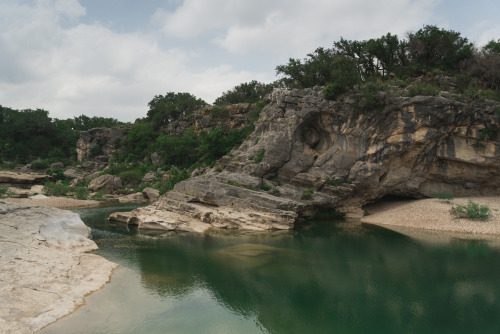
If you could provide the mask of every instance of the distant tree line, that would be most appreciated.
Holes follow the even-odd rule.
[[[90,118],[84,115],[64,120],[49,117],[48,111],[41,109],[34,109],[17,110],[6,107],[0,106],[0,163],[3,161],[10,161],[20,163],[28,163],[38,158],[45,159],[51,159],[55,161],[62,159],[70,159],[76,156],[75,150],[76,142],[79,137],[79,131],[87,130],[94,127],[108,127],[123,124],[114,119],[110,118],[94,117]]]

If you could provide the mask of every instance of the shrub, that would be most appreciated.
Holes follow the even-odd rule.
[[[54,176],[57,180],[64,180],[65,178],[64,174],[64,170],[62,169],[47,169],[45,173],[48,175]]]
[[[271,188],[270,186],[266,184],[262,184],[261,189],[265,191],[269,191]]]
[[[70,188],[68,185],[62,183],[46,182],[44,185],[44,192],[50,195],[55,196],[64,196],[69,192]]]
[[[271,195],[279,197],[280,195],[280,193],[279,189],[275,188],[272,188],[269,192]]]
[[[312,199],[314,191],[315,190],[309,189],[307,189],[302,192],[302,194],[301,199],[305,200],[309,200]]]
[[[476,203],[470,200],[466,206],[458,205],[452,209],[458,214],[458,215],[465,218],[474,219],[480,219],[485,220],[491,217],[491,211],[488,205],[480,205]]]
[[[2,197],[6,196],[6,195],[8,191],[8,186],[4,185],[3,185],[1,186],[0,187],[0,197]]]
[[[83,200],[87,199],[89,194],[89,189],[85,187],[77,187],[75,190],[75,195],[76,199]]]
[[[263,147],[255,157],[254,159],[254,163],[256,163],[256,164],[261,162],[262,161],[265,154],[265,150]]]
[[[408,88],[408,94],[411,98],[412,97],[419,95],[428,96],[435,96],[439,94],[441,90],[437,87],[433,85],[426,83],[415,83]]]
[[[124,184],[133,184],[135,185],[139,184],[142,178],[141,173],[137,170],[128,170],[126,171],[121,172],[116,176],[119,176]]]
[[[94,199],[100,199],[105,195],[109,193],[109,190],[104,188],[100,190],[95,193],[91,198]]]
[[[41,161],[36,161],[31,163],[31,169],[36,170],[40,170],[45,169],[49,167],[48,163]]]
[[[227,183],[229,185],[237,187],[242,187],[242,185],[238,183],[234,182],[230,180],[228,180]]]
[[[431,194],[435,197],[442,200],[451,200],[455,197],[454,196],[452,193],[446,192],[439,192],[441,193],[437,193]]]
[[[344,179],[339,179],[335,180],[327,179],[326,182],[327,185],[334,186],[340,186],[345,182]]]

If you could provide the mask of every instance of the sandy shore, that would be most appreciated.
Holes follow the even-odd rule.
[[[4,200],[17,203],[21,203],[30,205],[43,206],[49,206],[58,208],[63,209],[74,209],[90,207],[97,207],[101,205],[101,202],[93,200],[80,200],[64,197],[48,197],[44,198],[5,198]]]
[[[362,222],[382,226],[410,236],[420,236],[419,239],[441,239],[455,236],[456,237],[476,239],[500,239],[500,197],[469,197],[467,198],[458,198],[448,201],[433,198],[420,200],[383,202],[366,207],[366,211],[370,214],[362,218]],[[485,221],[481,220],[474,220],[463,218],[459,218],[452,213],[452,208],[457,205],[467,205],[469,199],[479,204],[486,204],[491,208],[492,217]]]

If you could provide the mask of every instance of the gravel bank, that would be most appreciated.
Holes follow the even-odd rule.
[[[47,197],[45,198],[5,198],[4,200],[17,203],[21,203],[30,205],[43,206],[47,206],[54,207],[62,209],[74,209],[90,207],[97,207],[101,205],[101,202],[93,200],[79,200],[70,198],[62,197]]]
[[[447,232],[447,235],[459,235],[463,237],[493,239],[500,238],[500,197],[470,197],[468,198],[458,198],[448,201],[433,198],[420,200],[383,202],[366,207],[366,211],[370,214],[362,218],[362,222],[381,226],[398,231],[398,232],[405,231],[409,233],[419,233],[418,230],[424,230],[436,232]],[[452,212],[453,206],[460,205],[466,205],[470,199],[479,204],[485,204],[489,206],[492,213],[492,217],[485,221],[481,220],[473,220],[456,217]]]

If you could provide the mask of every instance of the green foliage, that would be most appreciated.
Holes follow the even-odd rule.
[[[104,188],[100,190],[96,192],[96,193],[91,196],[91,199],[98,200],[102,199],[105,195],[109,194],[109,189]]]
[[[61,120],[49,118],[47,111],[40,109],[33,110],[29,109],[20,111],[0,106],[0,159],[14,161],[20,163],[27,163],[31,161],[36,157],[44,158],[51,157],[65,157],[67,158],[75,156],[75,147],[79,134],[72,129],[71,120]]]
[[[174,185],[180,182],[189,178],[190,174],[188,170],[184,169],[180,170],[174,167],[170,170],[168,174],[169,176],[168,180],[159,187],[159,191],[160,195],[162,195],[168,191],[173,189]]]
[[[453,193],[445,192],[439,192],[441,193],[437,193],[431,194],[435,197],[442,200],[450,200],[454,199],[454,195]]]
[[[309,200],[312,199],[314,192],[315,191],[311,189],[307,189],[302,192],[302,194],[301,199],[305,200]]]
[[[214,105],[225,105],[241,103],[255,103],[259,101],[264,99],[265,95],[269,94],[278,84],[277,83],[265,84],[254,80],[250,82],[243,83],[224,93],[219,97],[215,100]]]
[[[377,110],[379,111],[383,109],[387,103],[387,96],[380,92],[386,88],[384,86],[378,83],[374,82],[368,82],[362,86],[360,94],[355,97],[355,100],[352,106],[356,109],[363,111],[370,111]]]
[[[199,158],[199,153],[197,149],[199,146],[199,141],[196,134],[192,128],[190,128],[181,136],[162,134],[157,139],[158,149],[164,160],[167,165],[188,166],[194,164]]]
[[[168,124],[173,121],[177,120],[182,116],[186,116],[190,114],[194,111],[202,108],[208,104],[201,99],[196,98],[195,96],[189,93],[180,93],[168,92],[165,96],[161,95],[156,95],[148,104],[150,109],[147,113],[148,120],[152,123],[155,129],[157,129]]]
[[[357,63],[354,59],[343,56],[337,56],[333,61],[331,71],[332,80],[326,84],[324,91],[324,95],[326,99],[333,100],[337,99],[340,94],[346,93],[348,89],[352,89],[353,87],[361,82],[361,77],[357,67]]]
[[[449,31],[430,25],[426,25],[421,29],[414,33],[408,34],[408,57],[414,68],[416,73],[422,73],[434,69],[440,69],[444,71],[458,71],[463,62],[473,57],[473,44],[469,42],[467,38],[461,37],[459,32]]]
[[[73,122],[72,126],[74,130],[82,131],[86,131],[93,128],[104,128],[102,127],[109,128],[116,127],[125,123],[120,122],[116,119],[112,118],[107,118],[94,116],[92,118],[85,115],[81,115],[73,118],[72,122]]]
[[[243,187],[241,184],[234,182],[230,180],[228,180],[227,183],[229,185],[237,187]]]
[[[50,166],[49,165],[47,162],[41,161],[35,161],[30,164],[31,168],[31,169],[36,170],[41,170],[46,169]]]
[[[500,54],[500,39],[496,40],[498,41],[492,40],[489,42],[488,42],[484,48],[486,51],[493,52],[499,54]]]
[[[336,186],[340,186],[347,181],[343,180],[345,179],[336,179],[338,180],[327,179],[325,183],[328,185],[338,187]]]
[[[458,205],[454,207],[454,211],[461,216],[466,218],[473,219],[478,219],[485,220],[491,217],[492,213],[488,205],[480,205],[476,203],[469,199],[467,206]]]
[[[152,128],[146,124],[140,122],[136,122],[133,126],[128,132],[126,141],[125,152],[126,160],[131,161],[136,161],[141,160],[148,156],[152,153],[153,148],[159,134]]]
[[[263,159],[265,154],[265,150],[263,147],[258,153],[253,160],[256,164],[261,162]]]
[[[223,106],[216,106],[218,105],[214,106],[210,112],[211,117],[212,117],[216,119],[226,118],[230,116],[230,113],[228,109]]]
[[[56,180],[65,180],[64,171],[63,169],[47,169],[45,173],[48,175],[52,176],[56,178]]]
[[[7,195],[8,190],[8,186],[4,185],[0,185],[0,197],[3,197]]]
[[[262,190],[267,191],[271,190],[271,186],[270,186],[266,184],[262,184],[261,187]]]
[[[140,171],[135,169],[131,169],[133,170],[128,170],[120,172],[117,176],[120,177],[124,185],[138,185],[140,182],[143,176],[143,174],[141,175]]]
[[[408,87],[408,94],[410,97],[417,96],[434,96],[439,95],[440,91],[440,89],[434,85],[430,84],[431,83],[418,82]]]
[[[85,187],[83,187],[79,186],[81,187],[76,187],[74,191],[75,191],[75,195],[76,199],[82,200],[86,200],[88,198],[89,194],[89,189]]]
[[[70,191],[70,187],[67,185],[60,182],[56,183],[52,182],[46,182],[44,185],[44,192],[52,196],[66,196],[69,191]]]
[[[274,196],[279,197],[281,195],[279,189],[277,188],[274,188],[270,189],[269,193]]]

